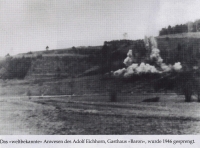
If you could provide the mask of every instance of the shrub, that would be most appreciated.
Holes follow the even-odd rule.
[[[197,92],[195,91],[197,86],[198,86],[195,79],[195,75],[194,75],[193,71],[185,71],[181,73],[180,73],[178,78],[177,79],[177,83],[179,88],[180,86],[181,93],[184,94],[185,98],[185,102],[190,102],[193,94]]]
[[[28,71],[31,66],[31,58],[11,58],[7,60],[4,66],[6,70],[6,73],[5,78],[11,79],[16,78],[23,79],[26,75]]]
[[[198,101],[200,101],[200,94],[199,92],[200,88],[200,84],[198,78],[198,77],[195,71],[191,70],[187,70],[177,73],[178,72],[170,73],[169,73],[165,75],[160,75],[163,76],[159,78],[154,81],[154,89],[157,93],[158,90],[163,90],[161,89],[168,90],[173,90],[177,93],[179,94],[183,94],[185,97],[185,102],[190,102],[192,98],[192,95],[198,95]]]

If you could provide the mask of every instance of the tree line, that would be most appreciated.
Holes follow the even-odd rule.
[[[199,32],[200,30],[200,19],[198,20],[197,20],[193,22],[189,22],[185,24],[181,24],[173,26],[168,25],[170,26],[163,28],[159,31],[159,36],[172,34],[176,34],[190,32]]]

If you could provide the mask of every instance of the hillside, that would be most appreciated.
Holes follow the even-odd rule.
[[[46,78],[69,77],[76,77],[94,66],[98,66],[99,61],[98,63],[100,52],[102,46],[90,46],[86,47],[80,46],[82,47],[75,47],[64,49],[49,50],[23,53],[13,56],[7,56],[3,58],[4,59],[0,61],[0,77],[4,79],[21,78],[19,79],[23,78],[26,74],[26,78],[32,79],[39,78]]]
[[[200,33],[198,32],[196,33],[186,33],[170,35],[165,35],[157,37],[156,38],[158,45],[158,47],[161,51],[161,55],[164,60],[164,62],[169,63],[176,62],[180,61],[179,62],[190,64],[197,65],[199,64],[200,50]]]
[[[174,34],[164,35],[156,37],[158,43],[158,47],[161,51],[164,50],[176,50],[176,49],[178,46],[178,44],[182,45],[189,47],[189,46],[193,48],[192,50],[195,50],[197,53],[200,48],[200,32],[190,32],[188,33]]]
[[[22,53],[12,56],[17,58],[26,57],[36,57],[40,55],[44,56],[45,57],[63,56],[80,56],[92,54],[99,51],[102,47],[102,46],[82,46],[78,47],[75,47],[60,49],[45,50],[41,51],[30,51],[26,53]]]
[[[72,56],[48,56],[33,60],[30,68],[27,74],[26,78],[31,79],[45,79],[49,78],[68,77],[76,77],[80,75],[85,71],[89,69],[93,66],[94,66],[93,63],[90,63],[87,56],[83,56],[76,55]]]
[[[146,49],[143,40],[138,40],[134,41],[130,40],[119,40],[113,41],[105,42],[103,46],[89,47],[74,47],[69,49],[65,49],[45,51],[35,52],[17,55],[26,58],[15,57],[10,59],[14,65],[10,65],[13,67],[18,67],[23,70],[24,70],[23,60],[28,62],[28,65],[24,72],[25,76],[25,80],[38,85],[33,87],[31,85],[30,87],[36,95],[41,95],[40,89],[45,88],[45,95],[70,94],[70,87],[68,83],[73,80],[75,90],[76,94],[82,94],[107,93],[109,88],[116,87],[116,90],[120,88],[120,92],[125,92],[129,93],[134,92],[154,92],[152,85],[153,85],[153,79],[149,78],[147,79],[148,83],[147,83],[141,79],[135,80],[129,84],[125,81],[115,79],[114,81],[109,78],[104,81],[102,76],[112,70],[114,71],[125,67],[123,61],[126,57],[127,51],[132,48],[135,58],[135,62],[139,63],[145,59],[147,50]],[[197,38],[182,38],[178,35],[174,36],[171,35],[167,37],[163,36],[157,37],[158,48],[161,50],[161,55],[165,63],[173,63],[180,60],[181,63],[188,62],[187,59],[194,60],[198,57],[199,53],[200,45],[200,39],[196,37]],[[7,72],[3,66],[0,74]],[[27,90],[26,88],[23,92],[25,93]],[[21,73],[21,69],[17,71]],[[20,63],[17,66],[16,63]],[[145,77],[142,78],[145,80]],[[16,58],[17,60],[13,60]]]
[[[31,68],[29,70],[26,78],[30,79],[49,78],[56,78],[56,74],[66,78],[70,76],[76,77],[83,75],[100,74],[109,72],[112,70],[116,70],[123,67],[123,61],[127,53],[130,49],[134,49],[135,53],[140,55],[145,50],[143,41],[141,40],[134,41],[130,40],[118,40],[114,41],[104,42],[104,46],[74,47],[67,49],[52,50],[46,51],[35,52],[17,55],[17,57],[26,57],[37,58],[34,60],[32,60]]]
[[[111,41],[105,41],[103,46],[74,47],[65,49],[48,50],[44,51],[31,52],[20,54],[12,57],[21,59],[23,57],[31,59],[31,65],[28,70],[26,78],[55,78],[59,75],[66,78],[67,77],[72,76],[76,77],[86,73],[95,74],[105,73],[123,68],[125,66],[123,62],[127,55],[127,53],[131,48],[133,53],[135,62],[138,63],[145,61],[147,54],[147,50],[144,44],[143,40],[115,40]],[[191,58],[193,63],[200,56],[199,52],[200,46],[200,33],[182,33],[184,34],[165,35],[156,37],[158,48],[161,52],[161,57],[165,60],[163,61],[167,63],[182,62],[191,62]],[[6,70],[2,70],[3,72]]]

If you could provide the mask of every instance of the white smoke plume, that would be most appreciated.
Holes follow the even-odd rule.
[[[182,68],[182,66],[180,62],[178,62],[173,65],[173,69],[176,71],[180,71]]]
[[[155,68],[156,67],[148,64],[142,63],[141,63],[139,67],[135,69],[137,70],[135,71],[139,74],[142,73],[159,73],[159,71]]]
[[[123,76],[126,77],[130,77],[134,74],[149,73],[161,73],[153,66],[148,64],[142,63],[138,66],[138,64],[133,64],[127,68]]]
[[[127,66],[129,66],[133,63],[133,59],[132,50],[129,50],[127,54],[127,58],[125,59],[123,63]]]
[[[160,50],[154,47],[152,47],[152,52],[151,50],[150,58],[151,60],[155,60],[158,65],[162,64],[163,60],[160,55]]]
[[[168,65],[164,63],[162,58],[160,55],[160,51],[157,47],[157,43],[154,37],[150,37],[150,38],[145,37],[144,41],[146,46],[151,50],[150,56],[150,60],[155,62],[156,63],[156,67],[147,63],[143,63],[143,62],[139,64],[135,63],[133,63],[134,59],[133,55],[132,54],[132,50],[129,50],[127,54],[127,58],[125,59],[123,63],[128,67],[126,68],[120,69],[114,72],[113,73],[114,76],[119,77],[130,77],[135,74],[150,73],[161,73],[174,71],[179,72],[182,68],[182,66],[180,62],[178,62],[173,65]],[[150,46],[152,47],[149,47]]]
[[[124,74],[127,70],[124,68],[122,69],[120,69],[114,72],[113,73],[114,76],[119,77],[124,76]]]
[[[149,43],[148,38],[146,35],[144,38],[144,42],[146,47],[149,47]]]
[[[151,36],[150,38],[149,36],[149,45],[151,45],[151,48],[157,48],[157,42],[155,38]]]
[[[165,63],[161,63],[161,65],[160,65],[162,70],[164,71],[162,72],[168,72],[172,71],[173,67],[172,65],[166,65]]]

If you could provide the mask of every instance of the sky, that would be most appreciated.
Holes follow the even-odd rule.
[[[122,0],[0,0],[0,56],[4,56],[8,53],[11,55],[32,51],[45,50],[46,46],[49,46],[49,50],[54,49],[66,48],[74,46],[88,46],[103,45],[104,41],[116,40],[125,38],[124,34],[127,34],[126,39],[134,40],[137,39],[142,39],[146,36],[158,36],[159,30],[164,27],[172,26],[177,24],[181,24],[200,19],[200,13],[199,8],[200,4],[200,0]]]

